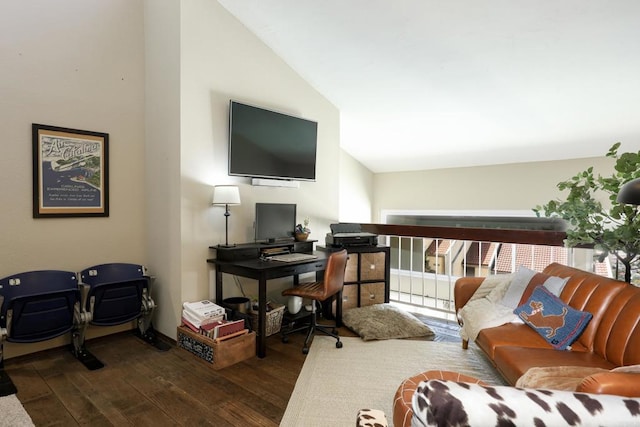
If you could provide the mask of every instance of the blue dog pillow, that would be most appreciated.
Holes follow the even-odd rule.
[[[592,317],[591,313],[580,311],[569,306],[542,286],[537,286],[526,302],[514,310],[515,314],[538,333],[556,349],[561,350],[567,349],[580,335],[585,329]]]

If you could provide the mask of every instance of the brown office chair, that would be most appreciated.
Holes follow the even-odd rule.
[[[308,330],[302,351],[306,355],[309,350],[309,346],[316,330],[337,339],[336,348],[342,348],[342,342],[341,342],[335,326],[325,326],[317,324],[317,318],[316,303],[325,301],[337,294],[339,295],[343,289],[345,269],[347,261],[347,251],[343,250],[330,254],[326,267],[323,281],[302,283],[292,288],[287,289],[282,292],[282,296],[297,296],[312,300],[312,310],[311,317],[308,324],[291,330],[282,331],[282,341],[286,343],[288,340],[287,335],[291,333],[307,329]]]

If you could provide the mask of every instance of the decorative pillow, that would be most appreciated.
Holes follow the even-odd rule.
[[[436,336],[432,330],[413,315],[389,304],[375,304],[375,305],[353,308],[345,311],[342,317],[342,321],[344,325],[355,332],[365,341],[372,340],[379,340],[397,338],[402,338],[423,337],[431,340]]]
[[[637,365],[630,365],[618,367],[611,370],[611,372],[615,372],[634,373],[640,373],[640,364],[635,364]]]
[[[603,368],[579,366],[549,366],[547,367],[533,367],[528,369],[517,381],[515,386],[521,388],[538,388],[558,390],[575,391],[584,378],[597,373],[609,372],[609,370]]]
[[[559,296],[569,278],[562,278],[548,275],[531,270],[523,266],[520,266],[500,303],[505,306],[509,307],[513,309],[522,305],[531,295],[536,287],[542,285],[549,289],[553,295]]]
[[[540,286],[536,288],[526,303],[513,310],[525,323],[535,330],[556,349],[563,350],[570,346],[580,335],[588,324],[592,317],[591,313],[576,310],[566,304],[544,287]]]

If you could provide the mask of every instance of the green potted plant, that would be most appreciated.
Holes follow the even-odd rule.
[[[640,177],[640,152],[617,154],[621,144],[618,142],[611,147],[606,156],[615,159],[614,173],[609,177],[595,176],[591,167],[568,180],[558,183],[557,187],[562,191],[569,191],[565,200],[552,200],[533,209],[537,216],[556,217],[562,218],[568,222],[567,245],[572,247],[581,246],[593,246],[602,259],[611,254],[623,265],[625,282],[631,282],[632,272],[637,266],[640,253],[640,218],[638,206],[620,203],[616,199],[621,186],[627,182]],[[610,203],[610,207],[604,207],[601,202],[594,197],[597,192],[607,193]]]
[[[306,241],[311,231],[309,227],[308,228],[310,222],[309,218],[305,218],[302,224],[297,224],[295,228],[295,239],[298,241]]]

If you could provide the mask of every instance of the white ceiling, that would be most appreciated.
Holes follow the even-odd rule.
[[[622,141],[621,151],[640,151],[640,0],[217,0],[341,111],[341,147],[374,172],[413,170],[603,156],[614,142]]]

